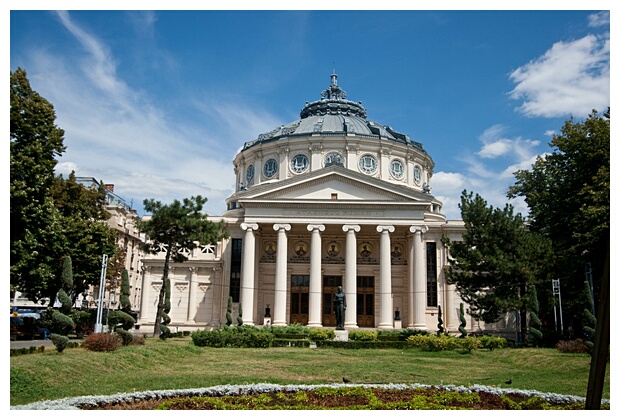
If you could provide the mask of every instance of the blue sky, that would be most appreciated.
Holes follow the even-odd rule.
[[[142,214],[141,201],[150,197],[166,202],[199,194],[207,197],[206,211],[220,215],[234,187],[233,157],[246,141],[296,119],[305,102],[320,99],[320,92],[327,87],[334,67],[348,100],[362,101],[370,120],[386,124],[420,142],[435,162],[432,194],[444,202],[444,213],[451,219],[461,218],[457,205],[463,188],[481,194],[491,205],[504,207],[507,188],[514,183],[513,171],[528,168],[537,155],[552,151],[547,144],[568,118],[584,119],[593,108],[604,112],[610,104],[610,14],[611,2],[591,1],[588,10],[382,10],[253,10],[78,11],[14,10],[29,2],[18,2],[10,9],[10,69],[25,68],[32,87],[55,106],[58,126],[64,129],[66,150],[56,170],[95,178],[115,185],[115,191]],[[512,204],[526,215],[527,209],[519,199]],[[549,9],[551,1],[531,3]]]

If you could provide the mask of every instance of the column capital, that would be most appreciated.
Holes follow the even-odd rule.
[[[198,272],[199,268],[200,267],[190,267],[188,268],[190,272],[191,273],[197,274],[196,273]]]
[[[360,225],[348,225],[346,224],[342,226],[342,230],[345,232],[356,232],[354,233],[360,232],[361,228]]]
[[[289,224],[274,224],[272,228],[276,231],[284,230],[285,231],[290,231],[291,227],[291,225]]]
[[[311,232],[315,230],[319,230],[317,231],[322,232],[325,230],[325,225],[321,224],[311,224],[307,225],[307,229],[310,233]]]
[[[394,226],[390,225],[380,225],[375,229],[380,233],[385,232],[389,233],[393,233],[395,230]]]
[[[241,223],[240,225],[241,229],[245,231],[250,230],[258,230],[258,224],[254,223]]]
[[[410,232],[415,234],[418,233],[423,234],[427,232],[428,230],[428,226],[424,225],[411,225],[409,229]]]

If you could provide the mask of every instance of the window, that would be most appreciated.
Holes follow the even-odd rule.
[[[436,242],[426,242],[427,272],[427,306],[435,307],[438,305],[437,292],[437,278],[436,255],[437,257]]]
[[[376,172],[377,168],[377,164],[376,159],[373,155],[367,154],[361,157],[359,161],[359,165],[358,165],[361,172],[367,174],[372,174]]]
[[[397,159],[395,159],[391,161],[390,166],[390,172],[393,177],[397,179],[401,179],[403,177],[404,173],[404,167],[403,162]]]
[[[270,178],[274,176],[278,171],[278,164],[276,160],[272,158],[272,159],[267,160],[264,165],[263,171],[264,175],[266,178]]]
[[[297,155],[291,160],[290,164],[290,168],[292,172],[298,174],[303,173],[307,169],[309,165],[309,161],[307,157],[307,156],[300,154],[298,155]]]
[[[232,296],[234,302],[239,302],[240,296],[240,278],[242,261],[241,257],[242,253],[242,239],[234,239],[233,237],[232,242],[231,264],[230,285],[230,296]]]

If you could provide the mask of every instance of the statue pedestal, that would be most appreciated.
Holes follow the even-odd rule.
[[[348,331],[344,330],[335,330],[335,336],[334,341],[341,341],[348,342]]]
[[[398,329],[396,330],[402,329],[402,320],[394,320],[394,329]]]

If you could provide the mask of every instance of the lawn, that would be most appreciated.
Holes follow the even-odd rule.
[[[147,339],[144,346],[128,346],[109,353],[92,352],[81,348],[66,349],[62,354],[49,347],[46,352],[10,357],[10,405],[20,405],[37,401],[87,395],[109,395],[117,393],[152,390],[197,388],[229,384],[273,383],[278,384],[318,384],[341,383],[344,376],[354,383],[392,383],[469,386],[476,384],[579,396],[586,397],[589,372],[590,356],[586,354],[561,353],[554,349],[516,349],[476,350],[471,353],[453,351],[439,352],[425,352],[415,349],[348,350],[323,348],[313,349],[296,347],[257,349],[195,347],[189,337],[165,340]],[[610,370],[608,364],[603,398],[610,398]]]

